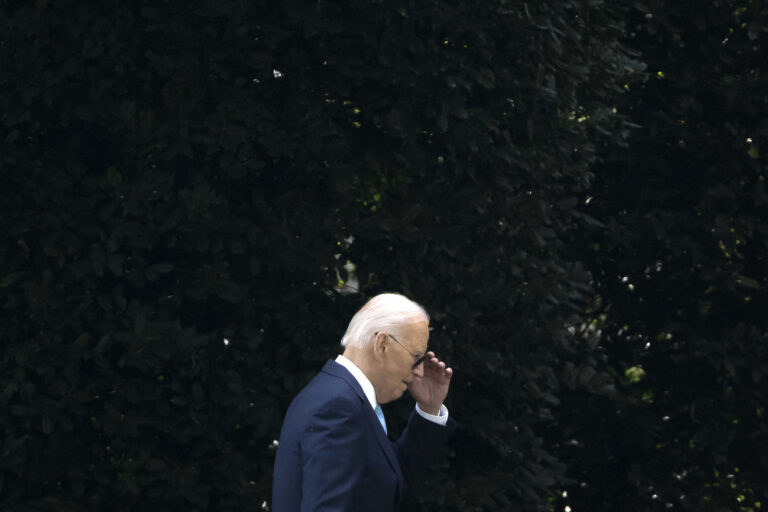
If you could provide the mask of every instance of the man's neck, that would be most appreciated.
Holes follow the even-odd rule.
[[[373,386],[378,398],[379,395],[379,391],[377,387],[377,374],[372,363],[370,350],[356,347],[346,347],[343,356],[356,365],[371,383]]]
[[[343,356],[356,365],[366,376],[370,381],[371,375],[370,368],[370,364],[363,349],[355,347],[346,347],[343,353]]]

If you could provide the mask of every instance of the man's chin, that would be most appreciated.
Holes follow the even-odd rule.
[[[404,394],[407,389],[407,387],[406,387],[401,390],[397,391],[390,399],[389,401],[394,401],[398,400],[403,397]]]

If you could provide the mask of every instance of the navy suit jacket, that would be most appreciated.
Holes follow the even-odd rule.
[[[397,442],[390,441],[358,382],[347,369],[330,359],[321,371],[295,398],[288,409],[280,436],[274,469],[272,508],[273,512],[291,512],[350,511],[392,512],[396,510],[407,486],[415,487],[426,469],[454,428],[452,418],[446,427],[426,420],[414,411],[403,434]]]

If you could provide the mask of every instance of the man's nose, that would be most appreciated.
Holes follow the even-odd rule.
[[[419,377],[423,377],[424,375],[424,366],[423,361],[413,368],[413,374]]]

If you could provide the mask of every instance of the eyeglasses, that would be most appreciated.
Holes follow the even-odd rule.
[[[414,369],[424,362],[425,358],[426,358],[426,354],[419,355],[418,353],[415,354],[412,352],[404,345],[392,335],[389,333],[384,333],[399,345],[405,350],[413,357],[415,361],[412,367]],[[374,335],[378,335],[377,331]]]

